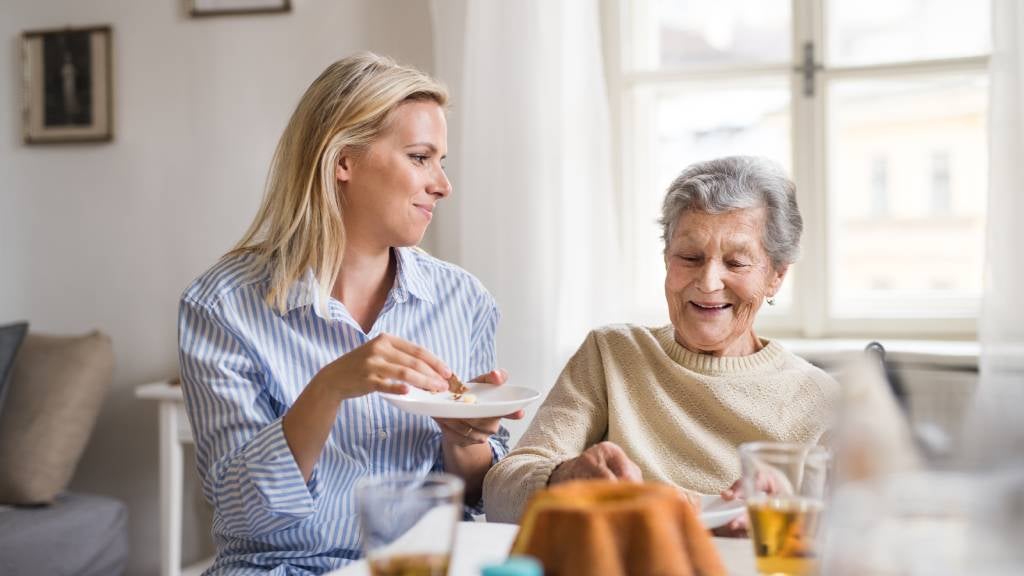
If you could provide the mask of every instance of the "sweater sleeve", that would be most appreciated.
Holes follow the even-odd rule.
[[[517,522],[528,499],[536,490],[546,487],[551,474],[558,465],[581,454],[586,448],[603,440],[606,436],[608,419],[605,375],[597,336],[592,332],[567,364],[518,445],[506,457],[491,468],[484,481],[484,501],[488,521]]]

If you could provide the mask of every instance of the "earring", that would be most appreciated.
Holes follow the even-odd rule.
[[[775,301],[774,297],[768,297],[767,296],[766,301],[769,306],[773,306],[775,305]]]

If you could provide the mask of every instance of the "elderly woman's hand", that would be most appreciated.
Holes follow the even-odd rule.
[[[745,512],[729,523],[712,531],[716,536],[731,537],[747,537],[749,528],[749,515]],[[792,489],[785,484],[785,479],[772,474],[759,472],[756,477],[756,483],[758,491],[768,494],[791,491]],[[742,479],[737,479],[730,487],[721,493],[722,499],[727,501],[735,499],[745,500]]]
[[[740,538],[748,536],[749,519],[748,514],[745,512],[727,524],[711,530],[715,536],[726,537],[735,537]],[[734,482],[729,488],[721,492],[721,498],[727,501],[738,499],[743,500],[742,478]]]
[[[638,482],[642,481],[642,474],[639,468],[617,444],[605,441],[588,448],[578,457],[562,462],[553,472],[549,480],[550,485],[577,479],[606,479]]]
[[[435,418],[442,431],[444,440],[449,443],[459,447],[469,446],[488,442],[489,438],[498,431],[501,419],[520,419],[524,417],[524,410],[518,411],[501,417],[473,419],[457,419]],[[508,377],[504,370],[498,369],[473,379],[472,382],[478,382],[496,385],[504,384]]]

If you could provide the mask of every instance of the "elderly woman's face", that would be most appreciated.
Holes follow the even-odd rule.
[[[762,244],[765,218],[764,208],[736,210],[721,214],[686,212],[678,220],[666,254],[666,269],[665,291],[677,343],[692,351],[720,356],[744,356],[755,352],[761,347],[752,329],[756,314],[765,298],[776,294],[787,269],[775,270]]]

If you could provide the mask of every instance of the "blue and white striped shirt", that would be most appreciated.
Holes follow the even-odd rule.
[[[397,248],[397,278],[370,333],[365,333],[340,302],[331,297],[325,314],[320,312],[317,282],[311,271],[290,290],[284,316],[264,303],[270,282],[266,271],[254,270],[251,255],[225,258],[195,281],[183,294],[179,314],[179,351],[185,402],[196,443],[197,463],[205,495],[215,508],[213,532],[219,549],[216,562],[207,574],[305,574],[326,572],[359,557],[360,537],[352,486],[362,477],[401,472],[424,473],[443,469],[440,429],[431,418],[401,412],[375,394],[343,401],[334,425],[309,482],[305,482],[283,435],[282,417],[320,368],[385,331],[426,347],[466,380],[495,369],[495,334],[499,315],[495,302],[479,281],[467,272],[412,248]],[[495,460],[506,455],[508,434],[504,429],[490,439]]]

